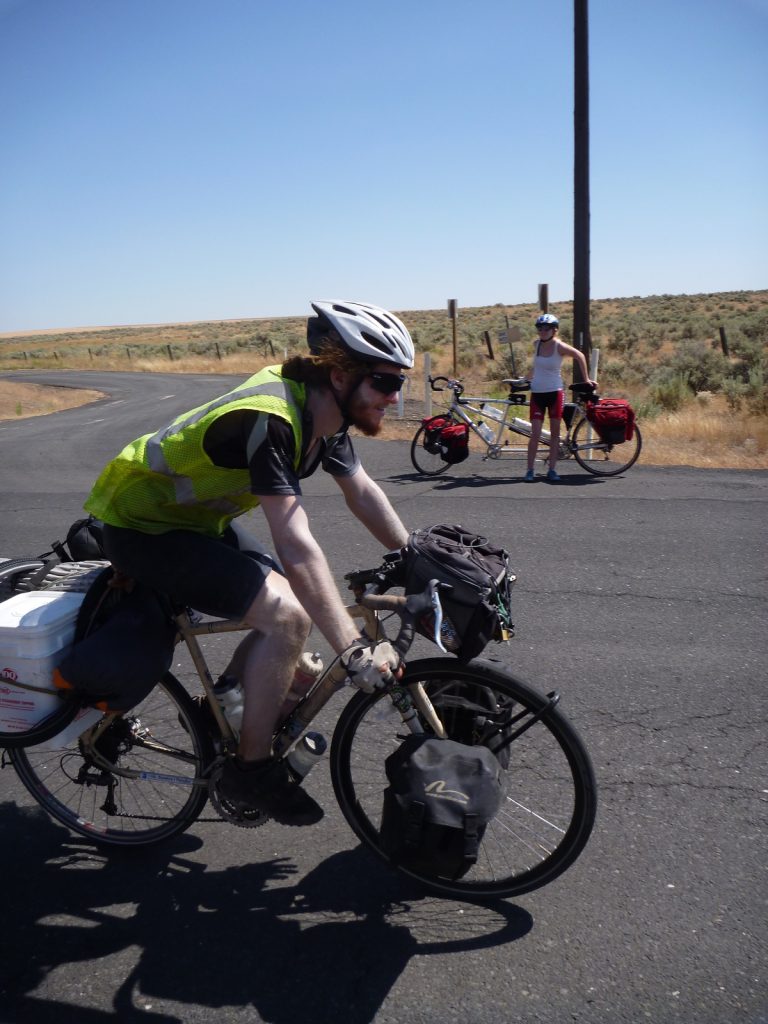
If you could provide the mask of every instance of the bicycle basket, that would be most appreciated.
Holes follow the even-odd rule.
[[[446,649],[455,653],[460,660],[467,661],[479,654],[491,640],[499,642],[509,639],[513,634],[510,606],[510,572],[507,552],[459,525],[437,525],[425,530],[417,530],[412,533],[404,553],[406,594],[421,592],[431,579],[451,587],[440,591],[443,614],[441,639]],[[434,640],[434,618],[431,612],[416,623],[417,632]]]

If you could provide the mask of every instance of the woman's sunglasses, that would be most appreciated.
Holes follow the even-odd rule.
[[[367,375],[367,379],[371,381],[371,386],[380,393],[387,395],[401,390],[406,378],[405,374],[401,374],[382,372],[372,372]]]

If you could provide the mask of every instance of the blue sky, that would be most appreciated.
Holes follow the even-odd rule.
[[[463,306],[536,301],[538,283],[548,282],[553,303],[573,296],[573,0],[323,0],[0,0],[0,331],[305,314],[312,298],[352,298],[400,310],[444,307],[450,297]],[[596,298],[768,288],[768,0],[590,0],[591,295]]]

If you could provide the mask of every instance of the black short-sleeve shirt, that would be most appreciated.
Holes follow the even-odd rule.
[[[294,469],[295,455],[295,443],[293,430],[290,424],[280,416],[249,410],[235,410],[220,417],[207,430],[204,441],[204,449],[215,465],[230,468],[249,468],[252,493],[259,496],[276,495],[301,495],[300,480],[309,476],[320,466],[335,477],[352,476],[361,464],[346,430],[327,438],[322,438],[309,453],[308,446],[313,434],[311,414],[305,410],[302,423],[302,450],[298,471]]]

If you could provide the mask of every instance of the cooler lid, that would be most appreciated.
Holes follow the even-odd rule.
[[[74,620],[84,597],[82,593],[54,591],[38,591],[18,594],[0,603],[0,635],[11,629],[16,637],[20,632],[34,635],[45,634],[56,629],[64,622]]]

